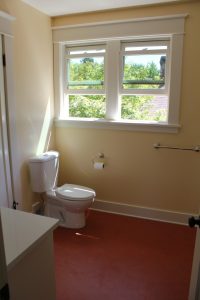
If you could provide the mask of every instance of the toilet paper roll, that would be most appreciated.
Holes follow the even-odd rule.
[[[104,168],[104,162],[94,162],[94,169],[99,169],[99,170]]]

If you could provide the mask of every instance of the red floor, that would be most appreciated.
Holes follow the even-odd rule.
[[[55,250],[56,270],[57,300],[173,300],[188,300],[188,292],[195,236],[195,230],[185,226],[165,223],[122,216],[100,212],[91,211],[87,220],[87,225],[84,229],[78,230],[59,228],[55,231]]]

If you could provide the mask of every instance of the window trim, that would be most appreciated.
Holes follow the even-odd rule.
[[[132,131],[136,131],[139,132],[143,131],[150,132],[173,133],[177,133],[181,126],[177,124],[171,124],[151,122],[143,122],[127,121],[129,120],[123,121],[124,120],[118,121],[99,119],[95,119],[73,118],[69,118],[65,119],[55,118],[54,121],[56,128],[92,128],[110,130]]]
[[[180,88],[181,78],[181,68],[184,28],[185,18],[187,17],[186,13],[181,15],[164,16],[158,17],[142,18],[130,20],[124,20],[86,24],[71,25],[62,27],[57,27],[53,28],[54,54],[54,58],[55,74],[54,72],[56,107],[55,105],[57,123],[58,120],[66,122],[66,126],[70,124],[81,126],[82,127],[87,121],[90,125],[99,127],[102,120],[98,121],[94,120],[68,120],[62,115],[63,103],[63,83],[61,79],[63,72],[63,68],[60,63],[63,62],[62,50],[65,45],[81,44],[91,42],[102,43],[107,40],[111,40],[116,43],[120,40],[138,40],[138,38],[169,38],[170,42],[172,59],[171,66],[169,73],[171,80],[169,94],[171,100],[169,104],[169,116],[168,123],[163,124],[159,123],[153,124],[149,123],[144,125],[140,122],[126,122],[131,129],[132,130],[138,130],[138,125],[141,129],[146,131],[148,126],[154,131],[155,128],[165,128],[167,132],[176,132],[178,127],[180,129],[179,120]],[[124,129],[125,122],[117,121],[111,121],[112,119],[116,119],[119,114],[118,104],[119,102],[119,86],[115,86],[115,90],[110,89],[106,86],[106,93],[110,94],[110,101],[106,106],[106,116],[107,120],[103,120],[106,125],[117,123],[119,125],[111,128],[118,128],[121,123]],[[176,85],[172,82],[176,78]],[[116,72],[119,76],[119,67]]]

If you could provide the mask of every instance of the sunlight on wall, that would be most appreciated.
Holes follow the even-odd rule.
[[[50,96],[47,105],[42,128],[38,145],[36,154],[38,155],[46,151],[48,148],[50,141],[51,137],[51,133],[52,121],[51,113]]]

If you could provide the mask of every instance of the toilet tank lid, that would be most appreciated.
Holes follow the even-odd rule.
[[[34,163],[39,162],[41,163],[42,162],[48,161],[56,158],[59,157],[59,153],[56,151],[48,151],[46,152],[41,154],[30,158],[29,161],[30,162]]]

